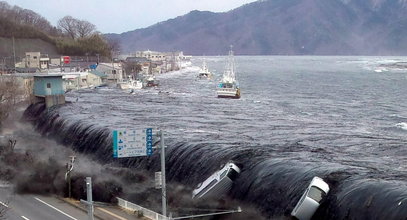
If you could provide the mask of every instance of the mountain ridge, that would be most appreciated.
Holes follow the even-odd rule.
[[[200,55],[216,55],[225,54],[229,45],[233,44],[237,54],[244,55],[403,55],[407,54],[407,40],[403,37],[407,35],[407,0],[393,1],[389,0],[264,0],[247,4],[227,12],[217,13],[196,10],[184,15],[144,28],[119,34],[105,34],[106,37],[119,41],[123,52],[133,52],[137,50],[156,50],[161,51],[182,50],[185,54]]]

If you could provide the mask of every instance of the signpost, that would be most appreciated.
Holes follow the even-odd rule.
[[[70,62],[70,57],[69,56],[65,56],[63,57],[63,61],[65,64],[69,64]]]
[[[148,156],[152,155],[153,151],[152,146],[152,128],[149,128],[141,130],[113,130],[113,157],[116,158],[131,157],[144,156]]]
[[[151,156],[153,153],[153,148],[152,143],[153,137],[152,128],[146,128],[148,129],[136,130],[128,130],[122,129],[113,131],[113,157],[116,158],[134,157],[141,156]],[[160,137],[161,161],[161,172],[157,172],[155,175],[156,183],[156,187],[162,188],[162,213],[165,217],[167,210],[166,193],[165,163],[165,153],[164,134],[161,130],[155,135]]]
[[[158,189],[162,188],[162,173],[160,172],[155,172],[155,188]]]
[[[86,177],[86,185],[87,195],[87,199],[86,201],[81,199],[80,201],[88,206],[88,220],[94,220],[94,209],[92,195],[92,182],[91,177]]]
[[[152,143],[153,137],[152,128],[149,128],[141,130],[113,130],[113,156],[116,158],[129,157],[144,156],[148,156],[152,155],[153,151]],[[160,138],[160,146],[156,149],[160,149],[161,165],[161,172],[155,172],[155,188],[157,189],[161,188],[162,194],[162,215],[167,216],[166,182],[165,165],[165,153],[164,132],[160,129],[154,136]],[[212,213],[173,218],[172,218],[170,213],[169,219],[185,219],[217,215],[234,213],[238,212],[242,212],[239,206],[237,210],[224,211],[216,213]],[[88,204],[93,204],[92,200],[91,198],[87,203]],[[93,209],[89,208],[89,213],[93,212]],[[91,195],[87,197],[92,198]]]

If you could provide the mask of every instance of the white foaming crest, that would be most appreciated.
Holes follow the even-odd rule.
[[[397,122],[396,127],[404,130],[407,130],[407,123],[405,122],[400,122],[402,123],[398,123]]]

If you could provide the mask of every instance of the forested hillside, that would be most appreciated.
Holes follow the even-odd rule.
[[[67,16],[60,19],[57,27],[53,26],[42,16],[30,10],[21,8],[17,6],[12,6],[5,2],[0,0],[0,57],[5,57],[13,55],[12,39],[14,38],[14,47],[16,51],[16,56],[21,57],[28,51],[40,51],[47,54],[80,55],[93,55],[98,54],[102,56],[110,56],[112,47],[109,44],[97,30],[96,26],[84,20],[80,20]]]

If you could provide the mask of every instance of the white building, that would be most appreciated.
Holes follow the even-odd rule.
[[[96,69],[98,71],[106,75],[107,75],[107,82],[110,83],[115,83],[123,81],[124,72],[123,67],[121,63],[99,63]]]
[[[44,69],[48,69],[49,67],[50,58],[49,58],[47,54],[42,54],[39,52],[27,52],[26,51],[25,56],[23,59],[23,63],[25,64],[25,68],[31,68]]]
[[[152,61],[162,61],[166,60],[166,53],[153,51],[148,50],[146,51],[136,51],[135,57],[143,57],[148,59]]]

